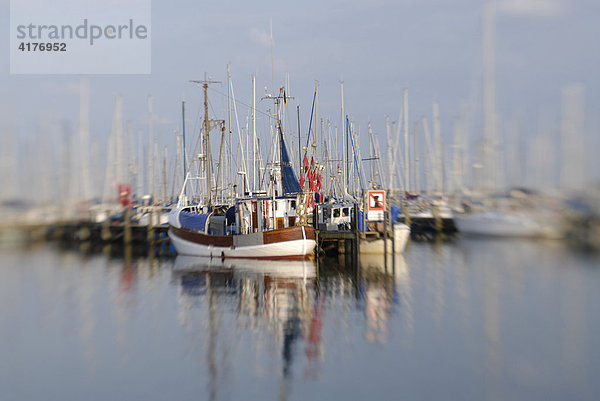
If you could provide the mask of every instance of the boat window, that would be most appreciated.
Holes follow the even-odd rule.
[[[339,208],[335,208],[334,210],[333,208],[333,217],[340,217],[340,210]]]
[[[290,204],[292,209],[295,209],[296,207],[296,200],[291,200]]]
[[[349,214],[349,208],[345,207],[344,209],[343,207],[343,211],[342,213],[344,217],[347,217]]]

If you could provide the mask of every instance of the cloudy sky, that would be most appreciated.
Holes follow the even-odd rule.
[[[315,80],[320,82],[320,115],[338,124],[340,113],[340,80],[344,81],[346,112],[364,128],[370,120],[376,132],[385,135],[385,115],[397,120],[403,87],[409,88],[411,117],[430,116],[432,100],[439,100],[444,134],[449,136],[453,118],[459,114],[462,103],[481,103],[481,20],[483,0],[355,0],[255,1],[153,0],[152,5],[152,73],[148,75],[91,75],[91,136],[105,139],[111,129],[115,93],[123,94],[125,120],[132,121],[136,130],[144,130],[146,118],[146,96],[154,96],[155,111],[162,121],[158,131],[167,139],[180,124],[180,101],[186,99],[190,112],[189,126],[193,126],[201,103],[201,91],[187,81],[203,78],[205,73],[219,81],[226,81],[226,65],[230,63],[237,100],[249,104],[251,75],[256,73],[258,94],[271,87],[270,20],[273,28],[274,45],[275,85],[282,86],[289,74],[290,92],[302,109],[302,127],[307,126]],[[517,118],[525,124],[524,136],[543,118],[559,123],[562,86],[576,82],[585,85],[586,124],[593,128],[598,126],[600,85],[598,39],[600,35],[600,2],[593,0],[498,0],[496,23],[496,70],[498,111],[503,119]],[[0,97],[2,126],[14,126],[20,140],[40,136],[40,119],[45,118],[54,128],[68,120],[76,127],[78,115],[77,75],[9,75],[8,29],[4,29],[4,38],[0,49],[6,56],[0,59]],[[225,118],[225,97],[213,92],[212,105],[215,113]],[[9,0],[0,0],[2,26],[9,24]],[[247,110],[239,105],[240,118],[245,118]],[[215,90],[226,93],[226,86],[216,86]]]

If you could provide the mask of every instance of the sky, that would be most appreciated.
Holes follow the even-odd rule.
[[[385,117],[397,120],[401,106],[403,88],[409,89],[410,119],[417,121],[423,114],[431,119],[432,101],[439,101],[443,136],[450,143],[453,122],[465,104],[475,105],[472,141],[476,140],[481,131],[482,52],[481,25],[483,0],[389,0],[359,1],[353,0],[285,2],[279,1],[243,1],[153,0],[152,5],[152,52],[151,75],[90,75],[90,136],[104,144],[111,130],[116,93],[123,95],[124,119],[132,122],[135,132],[147,131],[147,96],[152,95],[158,123],[154,130],[172,147],[175,130],[180,128],[181,100],[187,100],[188,131],[198,126],[203,92],[188,80],[204,78],[205,74],[218,81],[226,82],[226,67],[230,64],[240,119],[245,121],[251,99],[251,75],[256,74],[258,96],[271,91],[273,74],[276,88],[289,82],[287,94],[294,97],[292,112],[300,104],[302,133],[306,135],[315,83],[319,82],[319,116],[340,125],[340,81],[344,81],[345,111],[365,132],[369,121],[381,143],[385,143]],[[591,0],[496,0],[496,103],[502,125],[509,126],[508,121],[518,121],[520,134],[527,140],[544,124],[558,131],[560,124],[562,87],[579,82],[585,89],[585,123],[591,147],[598,144],[597,134],[600,123],[600,56],[597,41],[600,36],[600,2]],[[60,140],[67,126],[76,131],[79,111],[78,86],[80,75],[10,75],[8,31],[4,28],[0,49],[6,56],[0,59],[0,124],[4,138],[10,130],[18,139],[20,155],[29,152],[32,145],[49,146]],[[226,118],[226,87],[223,83],[210,93],[213,118]],[[9,0],[0,0],[0,21],[5,28],[9,22]],[[272,72],[269,32],[271,22],[274,42],[274,68]],[[596,162],[590,166],[597,178],[600,167]],[[265,112],[268,104],[263,100],[257,107]]]

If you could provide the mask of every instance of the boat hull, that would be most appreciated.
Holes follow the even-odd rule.
[[[530,238],[542,238],[555,239],[560,238],[560,233],[549,224],[544,224],[527,214],[519,213],[506,214],[490,212],[467,215],[455,216],[455,221],[458,230],[462,235],[470,236]]]
[[[214,236],[183,228],[170,227],[169,236],[178,254],[196,256],[226,258],[241,258],[275,260],[298,260],[310,258],[316,246],[314,231],[310,226],[299,226],[278,230],[268,231],[257,233],[228,236]]]

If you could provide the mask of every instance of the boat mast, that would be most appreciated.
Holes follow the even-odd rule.
[[[301,177],[303,174],[302,167],[301,146],[301,141],[300,120],[300,108],[298,104],[297,107],[297,113],[298,133],[298,157],[299,169],[298,171]]]
[[[231,77],[230,64],[227,64],[227,109],[228,115],[227,120],[228,140],[229,144],[228,155],[229,155],[228,162],[229,166],[228,173],[228,181],[230,186],[230,190],[229,194],[230,198],[232,194],[231,191],[231,184],[233,183],[232,170],[231,147],[232,149],[231,134],[231,94],[230,90],[231,82]]]
[[[183,179],[185,179],[186,175],[186,149],[185,128],[185,101],[182,101],[182,150],[183,154],[182,157]]]
[[[485,182],[490,182],[492,185],[486,184],[485,190],[493,192],[499,189],[499,179],[498,158],[495,149],[498,140],[497,135],[495,96],[495,19],[496,5],[489,0],[484,6],[483,13],[483,75],[484,91],[483,95],[484,111],[484,165]]]
[[[148,143],[148,186],[147,190],[149,195],[152,196],[154,192],[154,188],[153,186],[154,182],[153,151],[153,122],[152,105],[153,101],[152,96],[148,96],[147,103],[148,101],[148,132],[149,136]]]
[[[408,117],[408,90],[406,87],[403,92],[404,102],[404,117],[403,121],[404,127],[404,143],[405,147],[404,152],[405,172],[405,178],[404,182],[405,186],[405,190],[407,193],[410,189],[409,172],[409,161],[410,163],[409,154],[409,146]]]
[[[349,186],[349,173],[348,169],[349,159],[348,140],[349,140],[346,123],[347,117],[346,119],[344,108],[344,88],[343,84],[344,84],[343,80],[340,81],[341,91],[341,107],[342,119],[343,135],[346,135],[345,142],[345,176],[346,192]],[[342,143],[343,147],[344,147],[344,142]]]
[[[414,133],[413,138],[414,146],[414,154],[415,172],[414,177],[415,175],[415,190],[417,194],[421,193],[420,179],[419,150],[419,126],[418,122],[415,122],[414,127]]]
[[[426,150],[427,157],[425,161],[426,192],[430,195],[433,193],[434,185],[435,163],[435,159],[431,137],[429,130],[428,121],[424,115],[422,118],[422,124],[425,138],[426,142],[427,152]]]
[[[252,191],[255,192],[256,190],[256,140],[257,142],[256,133],[256,86],[255,75],[253,75],[252,78],[253,101],[252,112],[252,122],[253,134],[252,138],[253,148],[253,157],[252,159],[253,165]]]
[[[209,135],[210,125],[208,118],[208,97],[207,95],[208,83],[204,82],[203,84],[204,96],[205,125],[204,129],[205,137],[204,136],[205,143],[206,155],[205,159],[206,167],[206,182],[207,188],[205,193],[209,193],[208,205],[211,206],[211,194],[212,176],[211,172],[212,162],[210,146],[210,139]]]
[[[442,141],[440,128],[439,107],[439,103],[436,101],[434,101],[433,106],[433,146],[435,165],[434,175],[435,181],[435,188],[436,192],[441,195],[443,192],[443,168]]]
[[[89,96],[90,98],[89,82],[89,78],[80,78],[80,99],[79,122],[79,132],[78,130],[80,165],[80,177],[81,199],[86,201],[93,198],[94,192],[90,186],[91,179],[89,149],[89,109],[90,105]]]
[[[221,83],[218,81],[213,81],[205,78],[205,80],[201,81],[192,80],[191,82],[202,85],[204,94],[204,112],[205,116],[204,125],[204,148],[206,151],[205,159],[206,173],[206,185],[204,193],[208,195],[207,204],[208,206],[212,205],[212,163],[209,133],[211,129],[211,123],[218,122],[209,120],[208,109],[208,95],[207,93],[209,84]]]

